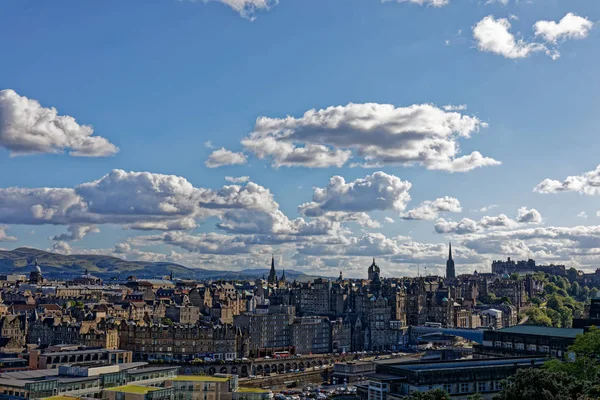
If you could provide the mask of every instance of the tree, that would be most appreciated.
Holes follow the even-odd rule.
[[[600,352],[600,329],[595,326],[591,326],[587,332],[583,334],[577,335],[574,344],[569,347],[569,350],[579,356],[596,358]]]
[[[574,297],[579,297],[581,290],[580,286],[578,282],[574,282],[571,284],[570,291],[570,295]]]
[[[600,291],[598,288],[594,287],[591,289],[590,290],[590,298],[593,299],[597,298]]]
[[[445,391],[441,389],[436,389],[423,392],[411,392],[409,396],[407,396],[407,400],[451,400],[449,394]]]
[[[572,267],[567,270],[567,276],[570,281],[573,282],[577,279],[578,275],[578,270],[573,267]]]
[[[498,400],[562,400],[577,399],[585,393],[584,385],[580,383],[573,377],[563,372],[556,372],[545,369],[528,368],[519,370],[505,381],[500,392],[495,398]]]
[[[161,323],[164,325],[172,326],[174,324],[172,320],[170,318],[166,317],[165,317],[161,319]]]
[[[550,317],[541,309],[537,308],[530,308],[526,313],[528,319],[527,324],[531,325],[552,326],[552,321]]]
[[[476,393],[467,397],[467,400],[483,400],[483,396],[479,393]]]
[[[549,297],[547,303],[547,307],[557,311],[560,307],[564,306],[564,302],[562,298],[556,294]]]
[[[583,286],[583,287],[581,290],[580,297],[585,301],[587,301],[590,297],[590,288],[587,286]]]

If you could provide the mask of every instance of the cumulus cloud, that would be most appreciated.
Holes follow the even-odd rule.
[[[69,225],[67,229],[69,233],[65,233],[52,237],[52,240],[61,241],[75,241],[83,239],[87,234],[92,233],[97,233],[101,231],[94,225],[82,225],[76,224],[74,225]]]
[[[458,222],[447,221],[441,218],[436,221],[434,228],[437,233],[444,234],[450,233],[463,234],[476,232],[479,228],[477,222],[472,220],[468,218],[464,218]]]
[[[588,217],[587,213],[584,211],[583,211],[577,214],[578,219],[579,218],[587,219]]]
[[[203,215],[199,205],[201,190],[192,186],[186,179],[178,176],[157,174],[145,172],[128,172],[121,170],[115,170],[96,181],[84,183],[73,188],[12,188],[0,189],[0,222],[11,224],[40,225],[47,224],[81,226],[72,229],[89,233],[89,228],[81,228],[82,225],[90,225],[111,223],[125,225],[162,222],[166,224],[183,225],[191,218]]]
[[[381,223],[371,218],[368,213],[364,212],[353,213],[341,212],[328,212],[324,214],[324,218],[337,222],[354,222],[364,228],[381,228]]]
[[[225,180],[232,183],[244,183],[249,181],[250,177],[248,176],[243,176],[237,177],[227,176],[226,175]]]
[[[534,28],[535,36],[539,36],[549,43],[556,44],[558,41],[570,39],[583,39],[588,36],[594,24],[589,20],[587,18],[581,17],[573,13],[567,13],[559,22],[549,21],[539,21],[535,23]]]
[[[484,213],[482,212],[487,212],[499,206],[497,205],[494,204],[494,205],[485,206],[478,209],[472,210],[470,211],[473,212],[479,212]]]
[[[315,188],[314,190],[312,202],[303,204],[298,208],[303,215],[313,217],[324,215],[329,212],[344,212],[348,213],[363,212],[368,212],[376,210],[386,210],[403,211],[410,200],[409,191],[412,185],[407,181],[403,181],[398,177],[381,172],[376,172],[371,175],[347,183],[342,176],[333,176],[325,188]]]
[[[446,105],[442,107],[445,111],[466,111],[467,109],[467,105],[461,104],[463,105]]]
[[[514,35],[510,32],[511,24],[508,19],[504,18],[497,19],[492,15],[484,18],[473,27],[473,32],[474,38],[477,42],[477,46],[480,51],[495,53],[510,59],[517,59],[526,58],[535,53],[540,52],[545,52],[553,57],[557,57],[556,53],[551,53],[544,44],[527,42],[522,39],[516,39]]]
[[[581,17],[569,12],[559,22],[549,21],[537,21],[533,27],[534,36],[541,39],[550,45],[550,47],[542,43],[529,42],[522,38],[518,39],[510,32],[511,24],[507,18],[496,18],[492,15],[485,17],[473,27],[473,34],[480,51],[495,53],[510,59],[519,59],[526,58],[535,53],[542,52],[555,60],[561,57],[557,47],[559,42],[571,39],[583,39],[587,37],[594,24],[586,18]],[[518,20],[516,16],[511,15],[509,19]]]
[[[484,216],[478,222],[468,218],[464,218],[458,222],[448,221],[440,217],[434,226],[435,233],[444,234],[452,234],[463,235],[488,230],[493,230],[513,228],[525,224],[539,224],[543,222],[541,214],[535,209],[530,209],[522,207],[517,210],[517,217],[515,221],[503,213],[496,216]]]
[[[127,243],[117,243],[115,246],[114,253],[121,254],[125,254],[130,252],[131,250],[131,246]]]
[[[364,159],[364,164],[354,162],[353,166],[372,167],[386,165],[422,165],[429,169],[456,172],[463,172],[480,167],[500,164],[496,160],[484,157],[478,152],[459,157],[458,139],[466,139],[488,125],[475,117],[446,111],[429,104],[415,105],[404,107],[376,103],[358,104],[351,103],[345,106],[334,106],[319,110],[309,110],[300,118],[291,117],[281,118],[258,117],[254,131],[242,141],[244,147],[262,159],[271,159],[274,167],[287,166],[321,167],[342,166],[353,156]]]
[[[219,2],[228,6],[244,18],[251,20],[255,20],[255,15],[257,11],[268,11],[272,7],[277,5],[279,1],[277,0],[203,0],[205,4],[210,1],[213,2]],[[188,0],[194,2],[200,1],[198,0]]]
[[[464,245],[481,253],[511,254],[514,249],[521,249],[518,255],[531,256],[550,257],[554,256],[562,258],[573,256],[599,256],[598,250],[600,246],[600,226],[577,226],[573,227],[547,227],[493,231],[468,235],[461,238]]]
[[[68,255],[72,253],[72,251],[71,246],[66,242],[62,241],[58,241],[53,244],[52,251],[58,253]]]
[[[534,192],[545,194],[564,192],[576,192],[587,195],[600,195],[600,164],[596,169],[585,173],[581,175],[569,176],[563,181],[554,180],[550,179],[546,179],[541,182],[534,188]]]
[[[409,220],[434,220],[443,212],[452,212],[457,213],[462,211],[459,199],[446,196],[442,198],[439,198],[433,201],[424,201],[416,208],[402,214],[402,219]]]
[[[241,152],[233,152],[224,148],[220,148],[220,149],[213,151],[205,162],[205,165],[209,168],[216,168],[224,166],[237,165],[243,165],[247,163],[247,158],[245,154]]]
[[[17,239],[16,237],[8,235],[6,232],[6,227],[0,226],[0,242],[7,242],[16,241]]]
[[[504,214],[500,214],[497,216],[485,216],[479,221],[479,225],[483,227],[509,227],[515,225],[515,221],[510,218]]]
[[[36,100],[21,96],[11,89],[0,90],[0,146],[9,150],[12,155],[21,155],[41,153],[61,153],[68,152],[71,156],[94,157],[102,157],[116,154],[119,150],[116,146],[101,136],[93,136],[94,130],[90,125],[79,125],[73,117],[58,115],[57,109],[44,107]]]
[[[527,209],[526,207],[522,207],[518,209],[517,222],[523,223],[527,223],[538,224],[542,222],[542,217],[540,213],[535,209]]]
[[[382,0],[382,3],[390,2],[405,3],[410,3],[420,5],[425,5],[435,7],[441,7],[449,4],[449,0]]]
[[[389,217],[385,217],[384,220],[385,222],[390,224],[395,223],[395,220],[393,218]]]

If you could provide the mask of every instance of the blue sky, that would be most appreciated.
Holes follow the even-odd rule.
[[[254,13],[236,13],[234,1],[150,1],[4,0],[0,5],[0,90],[7,89],[0,110],[0,248],[27,246],[77,253],[90,251],[134,259],[172,260],[190,266],[230,269],[264,266],[273,251],[284,267],[336,275],[339,268],[359,277],[374,255],[388,275],[414,274],[417,262],[441,273],[448,240],[455,242],[458,272],[489,268],[490,259],[534,257],[541,262],[562,262],[584,269],[595,269],[600,251],[600,222],[594,172],[598,164],[600,84],[597,73],[600,57],[600,3],[587,0],[544,0],[496,2],[453,0],[440,7],[408,1],[346,0],[282,0],[261,10],[261,0],[245,0],[259,6]],[[297,149],[321,142],[328,150],[353,153],[342,166],[313,168],[303,165],[274,167],[274,153],[259,155],[263,142],[253,148],[240,142],[257,130],[256,118],[267,117],[273,124],[289,115],[299,121],[307,110],[340,106],[343,112],[349,103],[391,105],[399,110],[423,105],[425,131],[440,121],[436,118],[466,118],[479,124],[466,139],[454,132],[450,143],[461,147],[447,161],[476,152],[497,162],[459,173],[433,162],[376,160],[376,168],[350,167],[365,161],[361,155],[375,131],[335,131],[335,144],[325,138],[327,127],[299,128],[293,133],[314,141],[294,141]],[[23,110],[41,109],[55,107],[59,116],[72,116],[78,125],[93,125],[93,137],[105,138],[106,143],[94,142],[91,158],[69,155],[79,145],[60,139],[51,146],[23,152],[32,143],[24,139],[32,127],[21,120]],[[123,186],[98,183],[92,195],[115,199],[101,190],[119,190],[121,204],[150,202],[145,210],[124,211],[77,193],[84,208],[96,208],[93,216],[58,215],[65,210],[30,188],[69,188],[100,179],[116,168],[127,172],[111,180],[128,182]],[[153,176],[127,175],[130,171],[179,176],[195,187],[193,195],[166,202],[204,204],[184,215],[188,224],[164,224],[178,220],[170,210],[155,211],[167,194],[152,192]],[[299,205],[313,201],[314,188],[325,188],[333,175],[345,178],[345,196],[330,189],[327,202],[319,205],[319,216],[302,214]],[[212,152],[221,148],[245,155],[245,164],[208,168],[205,163]],[[407,213],[423,202],[447,198],[429,207],[426,218],[407,220]],[[237,184],[238,197],[233,205],[220,188]],[[247,176],[259,188],[225,181],[225,177]],[[178,197],[181,180],[163,178]],[[331,225],[312,235],[302,230],[326,222]],[[80,235],[57,238],[70,227]],[[357,210],[371,221],[356,224]],[[240,198],[247,194],[258,200],[252,206]],[[468,108],[444,111],[445,105],[464,105]],[[352,137],[359,141],[345,147],[338,144]],[[579,177],[577,185],[563,181],[569,176]],[[381,122],[381,112],[373,113],[371,122]],[[367,185],[370,190],[352,192],[354,187]],[[400,182],[411,182],[408,190],[399,189]],[[163,223],[158,230],[143,222]],[[150,190],[143,199],[136,199],[141,190]],[[480,213],[473,211],[491,205],[497,206]],[[514,43],[506,43],[506,34],[514,35]],[[554,182],[537,187],[546,178]],[[330,205],[343,196],[342,204]]]

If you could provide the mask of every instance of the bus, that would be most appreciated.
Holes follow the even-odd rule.
[[[283,351],[279,352],[273,352],[274,358],[278,359],[283,358],[289,358],[290,356],[290,355],[289,351]]]

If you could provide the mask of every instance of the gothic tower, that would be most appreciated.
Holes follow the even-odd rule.
[[[277,282],[277,277],[275,269],[275,265],[274,256],[272,256],[271,265],[271,267],[268,278],[268,283],[271,284],[276,284]]]
[[[448,259],[446,263],[446,278],[454,278],[456,277],[455,266],[454,259],[453,261],[452,255],[451,242],[449,245],[449,255]]]

